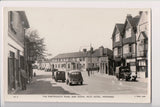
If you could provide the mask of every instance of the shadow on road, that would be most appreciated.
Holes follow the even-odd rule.
[[[83,85],[77,84],[72,84],[69,86],[84,86],[89,84],[81,84]]]
[[[70,92],[65,90],[61,87],[56,85],[54,87],[50,82],[50,80],[49,80],[51,76],[45,75],[36,75],[38,76],[34,77],[31,83],[27,85],[27,90],[19,90],[14,94],[22,94],[20,95],[25,94],[40,94],[38,95],[45,94],[64,94],[62,95],[67,94],[76,94],[74,93],[70,93]]]

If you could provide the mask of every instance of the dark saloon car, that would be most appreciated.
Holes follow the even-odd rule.
[[[66,78],[65,77],[65,71],[55,71],[54,74],[54,78],[56,82],[60,80],[63,82],[65,82]]]
[[[122,67],[117,67],[116,70],[116,76],[118,80],[123,79],[127,81],[131,79],[131,72],[129,67],[127,66],[120,66]]]
[[[83,78],[81,73],[82,72],[78,70],[75,70],[67,72],[66,80],[66,84],[70,85],[75,84],[81,84],[82,86],[83,82]]]

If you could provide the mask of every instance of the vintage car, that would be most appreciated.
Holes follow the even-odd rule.
[[[120,67],[116,67],[116,76],[118,80],[123,79],[125,79],[127,81],[131,79],[131,72],[129,67],[127,66],[122,66]]]
[[[54,74],[54,78],[56,82],[60,80],[63,82],[65,82],[66,78],[65,77],[65,71],[55,71]]]
[[[66,84],[70,85],[75,84],[81,84],[82,86],[83,82],[83,78],[81,73],[82,72],[78,70],[75,70],[67,72],[66,80]]]

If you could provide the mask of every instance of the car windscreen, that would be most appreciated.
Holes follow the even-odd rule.
[[[80,72],[72,72],[70,75],[71,78],[75,78],[80,79],[82,78],[82,76]]]

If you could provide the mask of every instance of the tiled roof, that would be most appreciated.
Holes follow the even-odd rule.
[[[103,56],[112,56],[113,53],[112,50],[108,49],[109,48],[104,48],[104,51]],[[93,51],[95,52],[91,55],[94,57],[100,57],[101,56],[100,53],[100,49],[97,49]]]
[[[124,24],[116,24],[116,25],[120,32],[121,34],[123,32]]]
[[[115,31],[116,27],[120,32],[121,34],[123,32],[124,24],[119,23],[118,22],[115,26],[112,36],[112,39],[115,34],[116,29]]]
[[[53,58],[51,59],[64,58],[75,58],[78,57],[76,58],[81,57],[86,57],[90,56],[90,52],[88,51],[86,52],[77,52],[67,53],[59,54]],[[103,55],[106,56],[112,56],[113,53],[111,52],[113,51],[107,48],[104,48],[104,52]],[[99,49],[95,49],[93,52],[92,57],[100,57],[101,56],[100,53],[100,49],[98,48]]]
[[[87,52],[74,52],[70,53],[65,53],[59,54],[53,58],[66,58],[79,57],[86,57],[87,56]]]
[[[132,18],[128,18],[128,20],[133,27],[136,27],[139,21],[140,17],[138,14],[137,16],[136,16]]]
[[[145,39],[148,39],[148,37],[146,33],[144,32],[139,33],[142,34]],[[139,35],[138,39],[138,41],[140,37]]]

